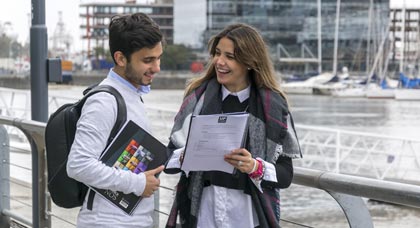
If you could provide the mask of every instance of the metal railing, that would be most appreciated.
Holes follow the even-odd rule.
[[[335,199],[342,209],[350,227],[361,227],[365,228],[373,227],[372,220],[364,202],[360,197],[364,197],[386,202],[420,208],[420,187],[413,185],[340,174],[324,171],[296,167],[293,183],[313,188],[317,188],[326,191]],[[32,227],[51,227],[51,204],[46,187],[46,179],[44,137],[45,123],[0,116],[0,124],[14,126],[20,129],[26,136],[31,145],[32,161],[32,219],[25,218],[15,213],[8,208],[10,197],[6,195],[10,193],[6,188],[3,182],[10,179],[10,177],[5,177],[8,173],[3,171],[9,162],[6,150],[1,150],[2,160],[0,169],[2,177],[0,208],[0,224],[7,222],[10,218]],[[7,138],[4,134],[0,134],[3,138],[3,147],[8,146]],[[167,214],[165,211],[161,214]]]
[[[29,141],[31,147],[32,169],[32,221],[19,215],[14,213],[7,208],[0,207],[2,209],[1,214],[15,219],[27,225],[35,227],[51,227],[51,218],[48,212],[52,201],[47,200],[46,177],[46,171],[45,167],[46,163],[45,152],[44,134],[45,128],[45,123],[25,120],[1,116],[0,119],[0,124],[13,126],[22,131]],[[6,157],[2,160],[2,164],[9,163]],[[3,146],[8,145],[10,142],[3,142]]]
[[[383,180],[394,180],[402,182],[414,182],[419,183],[418,178],[420,174],[420,139],[414,139],[376,134],[357,131],[340,130],[336,129],[295,124],[301,146],[305,159],[298,159],[293,163],[299,167],[329,171],[337,173],[363,176]],[[151,117],[158,119],[158,121],[153,121],[153,132],[157,132],[157,135],[169,136],[176,111],[152,106],[148,109]],[[167,142],[168,138],[161,138],[162,141]]]
[[[331,129],[330,128],[296,125],[305,158],[296,162],[296,166],[324,170],[339,173],[356,175],[374,178],[381,180],[396,180],[402,182],[418,182],[418,177],[420,173],[420,139],[414,139],[399,137],[392,137],[383,135],[361,132]]]
[[[322,172],[322,178],[315,178],[319,181],[333,173],[361,175],[382,180],[394,180],[412,182],[417,182],[420,174],[420,158],[416,152],[420,151],[420,140],[394,137],[350,131],[339,130],[328,128],[307,126],[297,124],[299,138],[304,154],[304,159],[295,160],[295,178],[294,183],[310,187],[319,188],[318,184],[314,185],[309,185],[317,172]],[[8,135],[23,135],[30,142],[32,150],[32,166],[37,177],[33,177],[33,188],[38,188],[38,193],[34,194],[36,202],[47,202],[44,207],[49,209],[44,213],[38,211],[32,215],[40,215],[49,218],[47,222],[51,225],[51,216],[58,219],[59,217],[51,211],[51,204],[45,189],[39,189],[35,184],[45,183],[45,175],[41,178],[39,173],[45,173],[45,157],[40,158],[41,154],[45,154],[44,148],[43,133],[45,125],[37,122],[21,120],[29,118],[30,106],[27,102],[15,102],[20,99],[28,101],[30,94],[26,91],[15,90],[0,88],[0,114],[17,117],[23,119],[16,119],[4,117],[0,122],[7,125]],[[153,122],[153,131],[163,143],[167,143],[167,136],[170,131],[176,111],[174,110],[148,106],[150,116],[159,120]],[[360,200],[354,199],[354,195],[358,198],[366,196],[358,192],[348,193],[343,190],[335,192],[323,186],[320,188],[331,194],[340,205],[347,201],[348,197],[352,203],[358,201],[362,205]],[[65,96],[49,96],[50,113],[65,103],[72,102],[76,100]],[[20,217],[16,214],[11,214],[11,210],[5,209],[0,216],[0,220],[4,216],[16,219],[27,225],[41,223],[38,221]],[[391,198],[395,189],[386,188],[389,182],[379,182],[387,185],[375,190],[379,195],[382,191],[389,192],[384,195]],[[3,184],[6,179],[2,178],[1,192],[3,197],[6,188]],[[166,216],[167,212],[159,211],[155,218],[160,214]],[[8,175],[1,169],[1,176]],[[75,221],[67,221],[70,225],[74,225]],[[343,187],[343,183],[338,180],[338,185]],[[308,181],[300,183],[299,178]],[[35,166],[34,160],[41,162]],[[396,204],[406,205],[404,201]],[[407,186],[397,185],[402,189]],[[5,202],[2,196],[0,203]],[[16,129],[20,129],[24,133],[20,133]],[[354,179],[355,183],[362,179]],[[37,220],[43,220],[38,216]],[[41,171],[40,166],[44,166]],[[419,205],[409,205],[417,207]]]
[[[306,158],[302,160],[297,160],[295,164],[300,167],[317,169],[339,173],[365,176],[383,180],[396,180],[404,182],[417,182],[420,174],[420,139],[413,139],[392,137],[376,134],[362,132],[341,130],[323,127],[318,127],[296,124],[300,142]],[[30,111],[29,99],[30,95],[28,91],[4,88],[0,88],[0,114],[25,119],[29,119]],[[177,111],[167,108],[157,107],[147,104],[149,113],[153,124],[153,131],[163,143],[167,143],[169,134],[173,123],[173,119]],[[57,94],[49,96],[49,111],[52,112],[65,103],[73,102],[77,99]],[[12,134],[12,130],[16,131],[15,128],[9,128],[8,131]],[[23,137],[16,132],[13,134]]]

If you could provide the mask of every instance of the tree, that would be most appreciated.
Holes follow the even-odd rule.
[[[2,34],[0,38],[0,58],[8,58],[9,56],[10,50],[11,46],[10,48],[11,39],[7,36],[4,34]]]
[[[8,57],[15,59],[21,56],[22,54],[22,50],[23,48],[21,44],[16,41],[11,41],[9,46],[10,50],[9,48],[9,54],[10,56]]]
[[[96,60],[103,59],[104,59],[108,62],[113,62],[113,60],[112,58],[109,50],[102,47],[95,47],[94,50],[94,55]]]
[[[22,55],[22,53],[21,53],[23,48],[22,45],[5,34],[2,34],[0,37],[0,58],[16,58]]]
[[[188,70],[191,63],[195,58],[196,60],[196,55],[193,53],[191,49],[183,45],[176,44],[174,45],[167,45],[164,50],[164,53],[161,60],[161,66],[162,70]]]

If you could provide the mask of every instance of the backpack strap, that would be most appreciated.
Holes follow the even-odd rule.
[[[95,190],[94,192],[93,190],[89,188],[88,193],[87,209],[91,211],[92,211],[93,207],[93,202],[95,194]]]
[[[94,85],[87,88],[87,89],[82,93],[86,95],[79,101],[78,105],[83,106],[88,97],[99,92],[106,92],[112,94],[116,98],[117,104],[117,118],[115,123],[111,131],[107,141],[107,145],[104,150],[101,154],[102,155],[107,147],[113,140],[116,135],[125,123],[127,118],[127,114],[126,105],[124,100],[121,95],[116,89],[111,86],[107,85],[100,85],[98,86]],[[89,192],[87,204],[87,209],[92,211],[93,205],[93,200],[96,193],[89,188]]]
[[[79,107],[83,106],[86,101],[88,97],[99,92],[106,92],[111,94],[116,98],[117,104],[117,118],[107,141],[107,145],[109,145],[112,141],[118,132],[122,127],[125,124],[127,117],[126,105],[124,100],[121,95],[116,89],[111,86],[107,85],[102,85],[96,86],[96,84],[87,88],[87,89],[82,93],[86,95],[78,102]]]

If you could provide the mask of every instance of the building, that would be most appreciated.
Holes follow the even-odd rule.
[[[117,14],[129,14],[138,12],[142,12],[147,14],[159,25],[167,43],[172,45],[173,41],[173,22],[174,18],[173,11],[173,0],[160,0],[148,1],[145,3],[138,3],[134,0],[126,0],[125,3],[109,3],[105,2],[99,3],[96,1],[93,3],[80,4],[80,16],[82,19],[82,23],[80,27],[82,30],[82,39],[86,40],[87,44],[87,50],[88,56],[93,55],[92,51],[96,48],[102,48],[104,51],[108,46],[108,27],[111,17]]]
[[[375,0],[371,1],[361,0],[341,0],[341,5],[337,11],[337,0],[263,0],[206,0],[207,8],[207,22],[204,34],[204,41],[231,23],[242,22],[250,24],[259,29],[269,46],[273,57],[279,64],[275,64],[279,70],[292,72],[317,71],[321,69],[326,72],[334,69],[334,63],[339,70],[344,66],[353,71],[367,71],[372,64],[378,44],[388,29],[389,15],[389,0]],[[339,12],[339,20],[337,46],[337,63],[334,62],[335,26],[337,12]],[[321,50],[318,49],[318,36],[321,36]],[[318,31],[319,17],[321,22],[320,33]],[[318,18],[318,7],[320,7],[321,14]],[[322,65],[318,65],[320,58]]]
[[[390,69],[395,72],[403,72],[412,75],[418,75],[420,71],[420,7],[401,6],[395,7],[390,10],[390,47],[389,58]]]

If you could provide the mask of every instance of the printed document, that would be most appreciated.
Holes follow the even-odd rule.
[[[240,113],[234,113],[207,115],[198,115],[192,116],[190,127],[182,164],[181,169],[185,171],[186,173],[190,171],[221,171],[229,173],[233,173],[234,167],[225,161],[224,160],[224,155],[230,153],[231,150],[243,147],[246,139],[248,117],[249,113]]]

